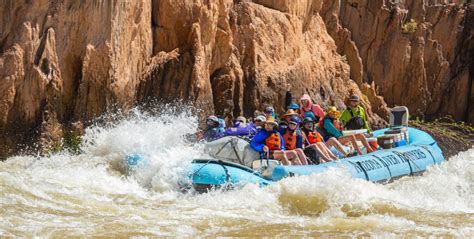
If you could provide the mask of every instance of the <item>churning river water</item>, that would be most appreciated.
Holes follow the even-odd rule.
[[[41,236],[51,237],[88,236],[128,237],[133,236],[326,236],[348,237],[361,236],[384,237],[414,237],[421,236],[474,237],[474,149],[459,154],[441,165],[432,167],[420,177],[406,177],[389,184],[377,184],[351,178],[342,171],[329,171],[323,174],[289,178],[264,188],[252,184],[233,191],[214,191],[206,194],[182,193],[178,183],[192,159],[202,157],[200,147],[187,144],[183,138],[196,130],[197,119],[189,114],[166,114],[159,117],[152,117],[136,112],[134,116],[106,126],[91,126],[86,131],[80,154],[58,153],[47,157],[21,156],[12,157],[0,163],[0,237],[18,236],[22,237]],[[130,153],[146,154],[151,160],[148,165],[136,171],[125,173],[121,165],[124,156]]]

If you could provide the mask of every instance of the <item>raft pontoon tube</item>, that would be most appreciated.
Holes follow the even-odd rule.
[[[384,182],[393,180],[404,176],[420,174],[426,170],[428,166],[441,163],[445,160],[442,152],[433,138],[427,133],[417,129],[412,128],[408,128],[409,141],[407,145],[389,149],[380,150],[369,154],[347,158],[317,165],[293,166],[275,166],[270,173],[264,177],[261,172],[242,165],[214,159],[206,160],[207,159],[194,160],[192,164],[190,178],[196,188],[206,188],[240,184],[253,183],[263,186],[290,176],[299,175],[309,175],[324,172],[330,168],[338,168],[347,170],[352,177],[377,182]],[[387,129],[384,129],[373,132],[375,136],[382,135]]]

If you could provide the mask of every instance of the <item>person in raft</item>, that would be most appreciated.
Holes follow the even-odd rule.
[[[346,147],[342,147],[342,145],[347,145],[350,143],[360,156],[363,154],[360,148],[357,143],[357,140],[361,141],[363,145],[367,150],[367,153],[373,152],[373,150],[370,146],[367,140],[363,134],[359,134],[344,136],[342,132],[342,127],[338,119],[341,114],[336,107],[332,106],[328,108],[326,116],[321,120],[319,121],[318,125],[326,144],[329,148],[333,147],[345,155],[342,156],[347,157],[352,152]],[[331,138],[336,138],[338,142],[334,141],[335,140]]]
[[[284,145],[286,150],[291,150],[296,152],[301,163],[301,165],[307,165],[308,163],[305,155],[303,151],[303,147],[304,143],[303,136],[301,132],[298,127],[300,123],[300,121],[297,115],[294,115],[287,119],[288,126],[284,128],[280,128],[279,132],[280,132],[284,141]]]
[[[234,122],[233,127],[230,127],[225,130],[225,135],[228,136],[239,136],[244,137],[251,138],[255,135],[257,130],[256,129],[255,125],[251,123],[247,123],[247,122],[246,118],[242,116],[238,116]]]
[[[326,145],[323,140],[323,138],[320,133],[315,130],[313,118],[308,117],[304,119],[303,124],[302,131],[304,139],[304,143],[305,147],[304,152],[308,152],[312,150],[316,151],[323,162],[327,162],[338,159],[337,158]]]
[[[289,158],[294,159],[292,164],[300,164],[297,153],[294,151],[285,151],[284,142],[282,137],[276,128],[277,123],[273,117],[268,117],[266,120],[265,127],[257,133],[255,137],[252,139],[250,144],[252,149],[262,154],[267,154],[268,158],[279,160],[285,165],[292,165],[288,159]]]
[[[271,117],[275,119],[276,117],[274,108],[271,106],[269,106],[265,108],[264,113],[266,118]]]
[[[259,115],[253,120],[255,127],[258,132],[259,130],[264,128],[266,119],[265,116],[261,115]]]
[[[298,114],[292,109],[288,109],[284,115],[281,118],[279,122],[279,127],[280,131],[287,128],[291,118],[294,116],[298,116]]]
[[[291,109],[295,111],[295,113],[300,114],[300,106],[296,103],[290,103],[292,104],[288,105],[287,110],[290,110]]]
[[[321,119],[325,116],[323,110],[320,105],[312,102],[311,98],[308,94],[304,94],[301,98],[300,101],[301,105],[300,110],[300,117],[303,118],[309,117],[313,119],[313,121],[317,123]]]
[[[351,130],[366,129],[369,134],[371,130],[368,123],[364,108],[360,105],[359,97],[353,94],[350,98],[350,105],[344,111],[339,119],[339,120],[343,125],[344,129]]]
[[[200,140],[204,139],[204,140],[209,142],[217,139],[221,137],[223,137],[222,136],[224,132],[224,128],[222,126],[217,116],[212,115],[207,118],[206,123],[206,127],[200,134],[197,139]]]

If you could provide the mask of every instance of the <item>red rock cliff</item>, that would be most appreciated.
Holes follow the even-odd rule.
[[[192,102],[207,112],[242,114],[249,115],[269,102],[282,110],[286,92],[290,91],[296,96],[306,92],[324,105],[344,106],[344,101],[352,92],[361,95],[373,122],[380,121],[387,113],[385,102],[375,92],[375,88],[392,104],[407,104],[421,113],[432,114],[449,113],[460,119],[469,104],[467,99],[472,90],[467,90],[471,84],[468,67],[472,59],[461,48],[461,44],[472,44],[472,32],[466,31],[469,12],[466,8],[446,7],[427,8],[415,3],[408,3],[404,5],[374,4],[362,1],[282,0],[256,0],[252,1],[224,0],[148,0],[126,1],[103,0],[91,1],[18,1],[0,1],[0,90],[0,140],[3,146],[1,154],[9,154],[15,151],[20,143],[30,143],[39,139],[39,147],[51,147],[51,142],[58,140],[69,123],[89,120],[112,108],[127,108],[151,98],[168,99],[181,98]],[[414,18],[420,23],[414,34],[401,33],[401,19]],[[453,104],[454,110],[446,107],[464,96],[464,102]]]
[[[321,12],[329,32],[337,44],[339,53],[347,56],[351,71],[351,78],[359,84],[364,83],[375,83],[378,93],[384,96],[386,102],[390,105],[407,105],[414,114],[424,116],[428,119],[450,114],[455,120],[474,121],[474,93],[472,84],[474,73],[474,8],[473,4],[433,4],[440,1],[404,0],[392,1],[380,1],[350,0],[346,1],[326,0]],[[416,27],[410,30],[405,27],[411,25]]]

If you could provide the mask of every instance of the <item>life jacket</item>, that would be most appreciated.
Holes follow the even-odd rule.
[[[270,149],[268,150],[280,150],[281,146],[281,141],[279,133],[275,132],[273,132],[267,137],[265,141],[265,145]]]
[[[320,122],[319,120],[318,126],[322,136],[325,142],[326,141],[333,135],[330,135],[328,131],[325,129],[324,124],[324,123],[326,120],[327,119],[331,120],[332,123],[337,130],[342,133],[342,127],[338,121],[337,119],[330,119],[329,116],[325,116]]]
[[[304,108],[301,108],[301,110],[302,110],[304,114],[304,118],[309,117],[313,119],[314,123],[318,123],[320,120],[320,118],[314,114],[313,110],[314,106],[314,103],[307,112]]]
[[[354,115],[354,113],[351,108],[348,107],[347,109],[350,113],[351,115],[351,119],[346,123],[345,128],[349,129],[350,130],[355,130],[364,128],[365,124],[364,120],[360,115],[361,110],[358,111],[357,115]]]
[[[317,131],[311,132],[313,131],[303,131],[303,135],[305,139],[305,143],[306,141],[307,145],[310,145],[319,142],[323,142],[322,136]]]
[[[285,149],[289,150],[293,150],[297,148],[296,147],[297,135],[296,130],[292,132],[291,133],[289,129],[287,129],[285,133],[282,136],[284,141]]]

